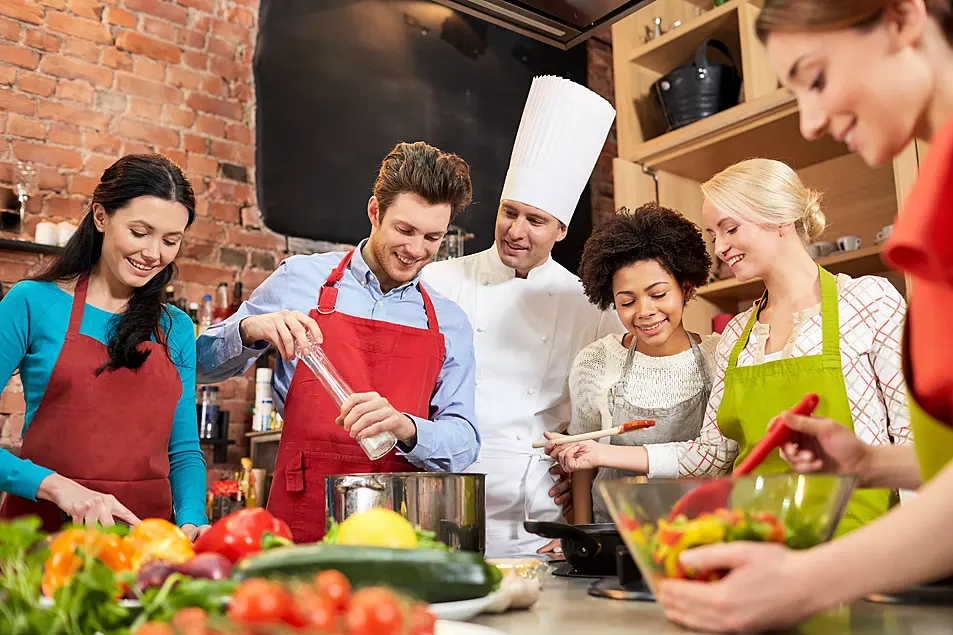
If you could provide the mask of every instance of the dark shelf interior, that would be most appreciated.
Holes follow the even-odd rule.
[[[58,246],[41,244],[33,242],[22,240],[0,238],[0,250],[20,251],[33,253],[56,254],[60,253],[63,248]]]

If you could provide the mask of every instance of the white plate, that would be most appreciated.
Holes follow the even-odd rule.
[[[501,631],[488,627],[471,623],[441,620],[436,621],[435,635],[503,635]]]
[[[484,597],[471,600],[430,604],[429,609],[432,614],[440,620],[447,620],[466,621],[480,614],[500,597],[503,591],[498,590]]]

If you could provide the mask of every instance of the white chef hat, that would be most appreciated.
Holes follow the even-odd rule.
[[[543,76],[534,78],[523,112],[501,198],[532,206],[551,214],[565,225],[569,225],[580,196],[595,166],[615,116],[615,110],[609,102],[589,89],[559,76]]]

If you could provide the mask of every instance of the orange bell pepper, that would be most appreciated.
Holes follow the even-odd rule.
[[[73,576],[82,567],[82,558],[76,552],[81,549],[90,556],[100,560],[113,571],[118,572],[130,570],[132,551],[119,536],[81,528],[72,528],[58,534],[50,543],[50,554],[44,564],[44,569],[41,585],[41,590],[45,596],[52,597],[59,588],[68,585]]]
[[[130,531],[123,541],[133,552],[131,559],[132,568],[137,571],[146,563],[157,560],[172,564],[180,564],[194,557],[195,553],[190,539],[181,529],[170,522],[165,520],[152,518],[144,520]]]

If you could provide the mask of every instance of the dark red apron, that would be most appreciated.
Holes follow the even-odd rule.
[[[319,381],[305,364],[298,363],[285,402],[283,428],[267,507],[271,513],[289,524],[295,541],[299,543],[319,541],[324,535],[326,523],[325,475],[420,471],[394,450],[377,461],[370,460],[356,441],[334,421],[341,413]],[[309,312],[324,334],[323,351],[355,392],[376,391],[400,412],[426,419],[430,418],[430,403],[444,359],[444,338],[440,332],[432,301],[422,285],[418,284],[428,321],[428,328],[422,329],[346,315],[336,311],[337,286],[352,259],[353,251],[346,255],[329,276],[321,289],[317,308]]]
[[[168,448],[176,408],[182,393],[181,377],[161,344],[152,342],[141,344],[152,352],[139,369],[106,370],[97,376],[95,371],[109,361],[108,347],[95,339],[79,333],[87,294],[88,278],[77,281],[66,337],[40,404],[24,435],[20,456],[98,492],[112,495],[141,519],[154,518],[173,519]],[[11,518],[31,514],[41,516],[45,531],[56,531],[63,525],[63,516],[57,506],[47,501],[32,501],[8,494],[0,511],[0,518]]]

